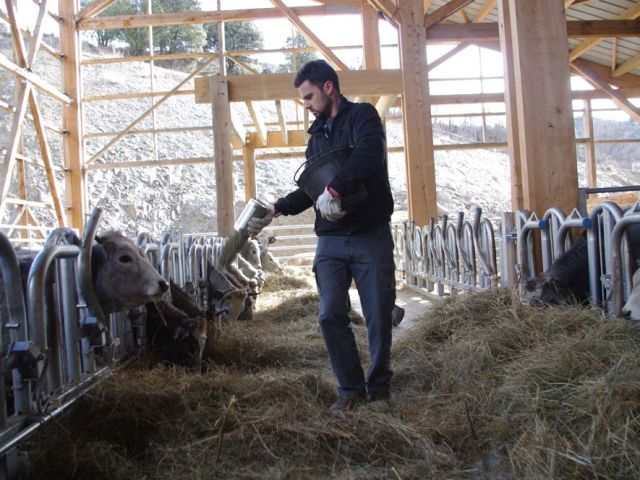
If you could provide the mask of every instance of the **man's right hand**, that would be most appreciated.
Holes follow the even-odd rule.
[[[263,217],[258,218],[254,217],[249,220],[247,224],[247,231],[249,234],[254,236],[259,234],[263,229],[271,223],[274,217],[275,213],[275,208],[273,204],[267,204],[267,211]]]

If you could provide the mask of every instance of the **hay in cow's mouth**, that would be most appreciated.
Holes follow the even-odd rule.
[[[604,320],[597,311],[573,307],[535,309],[523,304],[507,289],[453,298],[435,306],[412,331],[396,341],[393,350],[393,402],[388,410],[365,406],[346,414],[330,414],[326,408],[336,399],[334,382],[315,316],[316,299],[312,288],[289,291],[277,300],[262,298],[254,321],[236,323],[222,332],[215,358],[200,375],[181,368],[157,367],[148,371],[132,368],[111,378],[90,395],[68,417],[46,429],[37,448],[31,449],[32,478],[177,478],[367,478],[638,478],[640,474],[640,328],[623,321]],[[355,325],[354,329],[364,358],[366,327]]]

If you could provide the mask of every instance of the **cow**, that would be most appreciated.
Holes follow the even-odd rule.
[[[569,302],[585,303],[589,301],[590,293],[588,255],[588,247],[586,233],[582,233],[577,239],[552,265],[537,278],[527,281],[525,285],[525,296],[535,305],[560,305]],[[637,267],[640,256],[640,225],[630,225],[627,229],[627,238],[632,266]]]
[[[97,298],[105,314],[130,309],[160,298],[163,294],[169,290],[169,284],[151,264],[134,242],[117,231],[111,231],[96,237],[92,247],[92,279]]]
[[[269,250],[269,245],[275,242],[276,238],[275,236],[259,235],[257,238],[260,254],[261,267],[265,272],[272,273],[278,273],[282,272],[282,267],[278,261]]]
[[[632,320],[640,320],[640,268],[638,268],[633,275],[632,284],[632,290],[625,304],[622,309],[622,314],[628,317]],[[636,263],[636,267],[640,267],[640,264]]]
[[[115,231],[110,231],[96,237],[92,245],[91,263],[92,283],[100,306],[105,314],[131,309],[158,299],[169,290],[169,284],[150,263],[133,241]],[[19,263],[25,295],[29,270],[38,252],[27,250],[17,249],[16,254]],[[65,235],[67,243],[81,246],[81,241],[70,229]],[[0,300],[4,301],[4,294]]]
[[[189,367],[200,367],[203,354],[209,333],[209,328],[205,313],[189,295],[172,281],[170,281],[170,290],[160,300],[148,303],[146,307],[147,314],[145,326],[147,344],[151,347],[152,353],[157,356],[159,360]]]
[[[528,280],[525,285],[525,295],[533,304],[538,306],[547,304],[559,305],[571,300],[580,303],[588,301],[589,295],[588,244],[584,233],[573,244],[570,248],[566,251],[546,270],[537,278]]]
[[[238,319],[241,313],[245,310],[248,293],[246,289],[239,287],[235,284],[219,269],[213,265],[208,264],[207,277],[209,305],[207,315],[207,319],[211,322],[215,322],[220,326],[223,324],[228,324]]]

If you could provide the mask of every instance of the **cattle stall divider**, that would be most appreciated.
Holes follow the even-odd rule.
[[[0,480],[19,478],[18,444],[64,412],[101,380],[139,354],[145,342],[144,333],[146,310],[144,306],[104,316],[97,302],[91,279],[89,250],[101,213],[96,209],[87,225],[81,246],[70,243],[76,232],[67,228],[58,228],[51,231],[31,265],[26,279],[22,280],[19,258],[13,245],[0,231],[0,259],[6,308],[2,315],[0,326],[3,342],[3,360],[0,365]],[[186,234],[172,232],[162,236],[161,241],[155,241],[148,232],[138,235],[135,242],[150,263],[167,279],[186,289],[198,304],[207,309],[207,271],[209,265],[217,265],[225,239],[214,234]]]
[[[392,225],[396,266],[408,287],[432,299],[440,299],[466,291],[479,291],[498,286],[523,289],[527,281],[535,278],[557,261],[570,247],[577,237],[585,232],[588,250],[589,296],[591,304],[617,316],[621,315],[622,307],[631,292],[634,266],[627,236],[630,228],[637,225],[640,230],[640,201],[626,211],[613,202],[606,201],[593,208],[590,215],[582,215],[576,208],[567,215],[559,208],[550,208],[540,217],[529,211],[506,212],[498,219],[483,218],[481,209],[476,209],[473,222],[464,218],[464,213],[459,213],[454,224],[446,214],[441,217],[439,223],[433,217],[428,226],[420,227],[409,221]]]

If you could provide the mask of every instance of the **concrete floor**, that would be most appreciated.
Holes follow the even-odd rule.
[[[404,288],[396,290],[396,305],[405,309],[405,314],[401,323],[396,327],[394,327],[394,336],[401,335],[416,325],[416,319],[422,316],[426,310],[433,302],[408,288]],[[354,287],[349,290],[352,306],[356,311],[362,315],[362,312],[357,291]]]

